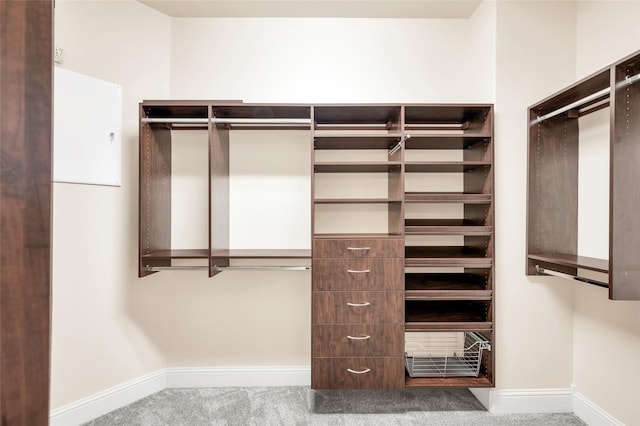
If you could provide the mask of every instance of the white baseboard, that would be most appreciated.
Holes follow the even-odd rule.
[[[51,411],[50,418],[50,426],[76,426],[86,422],[166,388],[227,387],[306,386],[310,386],[310,366],[267,366],[261,367],[166,368],[146,375]],[[623,426],[623,424],[572,388],[563,389],[499,390],[483,388],[469,389],[489,411],[496,414],[529,413],[573,412],[590,426]]]
[[[218,387],[247,387],[280,386],[309,386],[311,381],[311,370],[309,366],[268,366],[264,367],[225,367],[203,368],[167,368],[167,388]]]
[[[165,370],[160,370],[103,391],[75,402],[56,409],[51,411],[50,416],[50,426],[75,426],[84,423],[109,412],[134,402],[149,395],[166,388],[166,377]]]
[[[531,413],[572,412],[590,426],[625,426],[608,413],[579,393],[573,387],[566,389],[505,390],[499,390],[483,388],[469,389],[474,395],[490,412],[498,414]]]
[[[624,425],[608,413],[596,405],[581,394],[575,391],[574,396],[573,412],[590,426],[624,426]]]
[[[50,426],[76,426],[96,418],[109,412],[127,405],[147,396],[167,388],[204,387],[246,387],[281,386],[310,386],[310,366],[267,366],[263,367],[176,368],[167,368],[151,373],[51,411],[50,416]]]

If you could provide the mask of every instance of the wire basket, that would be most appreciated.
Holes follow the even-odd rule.
[[[435,347],[428,347],[418,342],[405,342],[405,366],[410,377],[477,377],[479,373],[484,350],[491,350],[491,344],[476,332],[464,332],[464,341],[454,347],[444,347],[442,343],[433,345]]]

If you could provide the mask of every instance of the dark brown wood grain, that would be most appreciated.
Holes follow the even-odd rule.
[[[317,238],[313,240],[313,258],[363,258],[386,257],[403,257],[404,239],[352,239],[348,238],[342,239],[325,239]]]
[[[638,188],[640,177],[640,83],[624,84],[626,78],[640,74],[640,53],[636,55],[625,59],[615,66],[615,95],[613,111],[611,154],[611,170],[610,191],[611,195],[610,212],[610,258],[609,295],[611,299],[630,300],[640,300],[640,222],[636,216],[640,205],[640,192]]]
[[[51,186],[53,34],[53,5],[51,1],[0,1],[0,91],[2,98],[0,105],[0,250],[3,254],[0,258],[0,424],[5,425],[39,426],[48,424],[49,413],[50,291]]]
[[[404,327],[402,323],[396,324],[361,324],[339,325],[312,325],[312,357],[338,357],[361,356],[402,356],[404,349]]]
[[[325,292],[313,292],[312,299],[312,324],[367,324],[404,323],[404,297],[401,291],[392,292],[336,291],[329,291]],[[353,306],[362,303],[366,306]]]
[[[404,387],[404,357],[353,357],[351,358],[317,358],[313,359],[311,388],[316,389],[400,389]],[[360,374],[347,371],[350,369],[357,372],[368,371]]]
[[[312,262],[312,287],[314,291],[327,291],[331,290],[344,291],[371,291],[376,290],[399,291],[403,289],[403,260],[398,258],[354,259],[318,259],[314,258]]]

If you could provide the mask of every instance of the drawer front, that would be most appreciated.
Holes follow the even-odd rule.
[[[363,258],[386,257],[404,257],[404,244],[402,239],[313,239],[313,258]]]
[[[404,357],[384,357],[382,358],[316,358],[312,360],[312,389],[400,389],[404,387],[405,378],[404,367]]]
[[[313,291],[328,291],[332,290],[345,291],[360,290],[358,291],[379,290],[400,291],[404,290],[403,259],[397,258],[384,258],[380,259],[314,259],[312,265]]]
[[[356,291],[354,292],[313,292],[312,299],[312,316],[314,324],[369,324],[404,323],[404,292],[372,292]]]
[[[312,325],[312,357],[318,357],[391,356],[402,356],[404,349],[404,324],[363,325],[359,324],[356,325]]]

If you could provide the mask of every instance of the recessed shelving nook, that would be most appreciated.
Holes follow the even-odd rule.
[[[310,259],[312,274],[312,389],[398,389],[407,386],[440,386],[487,387],[494,385],[494,289],[493,106],[489,104],[248,104],[230,101],[144,101],[140,106],[140,277],[167,269],[206,269],[211,276],[232,266],[234,259]],[[233,249],[229,243],[230,209],[233,187],[229,185],[234,145],[233,132],[243,130],[298,130],[308,134],[310,192],[307,199],[310,247]],[[184,206],[178,189],[185,185],[178,169],[181,149],[191,145],[200,153],[187,174],[200,173],[200,195],[193,204]],[[202,232],[188,241],[181,234],[185,208],[202,223]],[[197,142],[179,135],[200,132]]]
[[[640,224],[635,217],[640,201],[637,183],[640,179],[640,82],[640,52],[636,52],[529,107],[528,231],[527,236],[527,275],[547,274],[608,287],[610,299],[640,300]],[[601,225],[608,234],[608,258],[581,256],[578,249],[579,189],[580,118],[605,108],[609,109],[610,138],[607,142],[610,154],[608,203],[610,223]],[[599,275],[593,279],[593,272]]]

